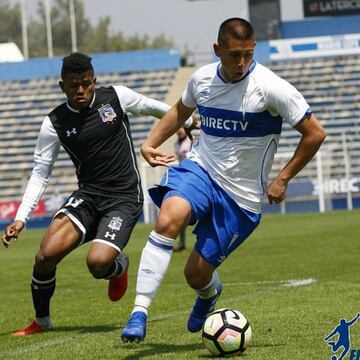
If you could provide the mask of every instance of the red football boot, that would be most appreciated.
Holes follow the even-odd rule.
[[[119,261],[123,269],[123,270],[120,276],[113,278],[109,279],[108,288],[108,295],[111,301],[117,301],[121,299],[124,295],[126,292],[128,285],[128,272],[129,260],[127,255],[123,253],[121,253],[118,258],[117,261]]]
[[[31,324],[27,327],[19,330],[11,334],[13,336],[23,336],[30,335],[47,331],[51,329],[45,329],[34,320],[32,320]]]

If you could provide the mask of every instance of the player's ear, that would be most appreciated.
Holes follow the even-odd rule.
[[[94,83],[95,84],[96,84],[97,78],[95,76],[93,81]]]
[[[214,43],[213,46],[214,51],[217,57],[220,57],[220,46],[216,43]]]
[[[64,89],[64,81],[60,80],[59,82],[59,86],[63,92],[65,92]]]

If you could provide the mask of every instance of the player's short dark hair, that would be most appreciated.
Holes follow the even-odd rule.
[[[234,38],[240,40],[246,40],[255,39],[255,32],[253,27],[247,20],[240,18],[229,18],[223,22],[220,26],[218,34],[217,44],[224,43],[230,39],[228,38]]]
[[[64,79],[65,75],[71,73],[83,73],[87,71],[94,71],[93,67],[91,63],[92,58],[85,54],[84,54],[77,52],[75,52],[63,58],[63,63],[61,71],[61,78]]]

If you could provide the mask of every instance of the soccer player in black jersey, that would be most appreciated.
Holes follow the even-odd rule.
[[[143,197],[130,130],[127,112],[151,115],[161,118],[171,106],[146,97],[123,86],[113,86],[96,88],[96,79],[90,57],[80,53],[73,53],[63,59],[60,87],[67,97],[67,101],[57,107],[45,117],[38,138],[34,155],[35,165],[14,222],[9,225],[2,236],[3,244],[8,247],[12,238],[16,238],[24,228],[31,212],[36,206],[48,183],[51,171],[61,144],[66,150],[75,166],[78,180],[78,190],[74,191],[56,213],[40,245],[40,249],[36,255],[32,277],[31,288],[36,317],[29,326],[14,333],[13,336],[22,336],[52,329],[50,318],[50,300],[55,290],[57,264],[69,253],[84,242],[93,241],[86,258],[89,271],[96,279],[109,279],[108,296],[115,302],[123,296],[127,288],[127,279],[128,257],[122,252],[142,211]],[[193,120],[189,117],[187,125],[191,126]],[[168,161],[174,160],[174,156],[170,155]]]

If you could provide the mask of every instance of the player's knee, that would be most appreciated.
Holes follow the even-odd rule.
[[[176,238],[182,228],[182,221],[180,221],[170,214],[162,213],[158,218],[155,227],[155,231],[158,233],[171,238]]]
[[[96,255],[88,254],[87,259],[87,264],[89,271],[92,275],[95,278],[99,279],[104,277],[104,276],[107,272],[109,268],[109,260],[106,258],[97,254]]]
[[[57,262],[55,256],[45,248],[40,250],[39,251],[35,257],[35,263],[36,267],[40,270],[47,270],[50,268],[56,267]]]

